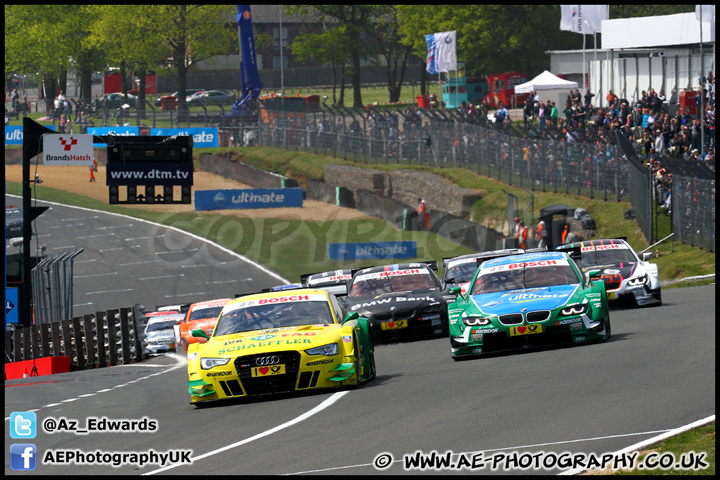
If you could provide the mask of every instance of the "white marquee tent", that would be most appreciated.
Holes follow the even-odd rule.
[[[546,70],[528,82],[515,86],[515,94],[538,92],[541,101],[554,101],[561,110],[564,106],[565,100],[571,89],[576,89],[580,87],[577,82],[565,80],[557,76]]]

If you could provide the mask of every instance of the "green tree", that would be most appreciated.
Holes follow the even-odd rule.
[[[398,10],[392,6],[385,6],[377,12],[377,18],[372,24],[367,33],[377,40],[379,52],[385,60],[387,83],[390,102],[398,102],[401,94],[402,85],[407,67],[408,60],[413,49],[412,45],[406,45],[401,42],[402,38],[400,31],[401,25]]]
[[[179,92],[184,92],[187,86],[187,74],[190,68],[197,62],[208,59],[214,56],[238,51],[237,34],[237,29],[235,25],[226,23],[228,18],[233,18],[236,11],[235,6],[221,5],[160,5],[157,12],[159,16],[153,20],[157,26],[164,34],[163,48],[169,48],[170,55],[162,65],[167,71],[171,73],[177,82]],[[180,94],[178,100],[179,121],[180,115],[188,111],[185,96]]]
[[[297,36],[291,45],[292,53],[302,61],[313,60],[325,63],[329,63],[332,69],[333,95],[333,105],[344,105],[345,70],[349,60],[349,47],[344,27],[323,23],[321,33],[305,32]],[[340,88],[339,99],[336,94],[336,89],[338,77],[337,72],[338,66],[340,70]]]
[[[28,73],[39,73],[46,88],[48,109],[52,107],[52,103],[58,88],[67,94],[67,71],[75,72],[81,81],[81,90],[83,98],[89,99],[91,91],[91,77],[94,70],[99,69],[103,59],[103,52],[93,46],[86,44],[85,40],[95,19],[90,13],[91,7],[87,5],[5,5],[5,38],[6,70]]]
[[[139,117],[144,119],[145,113],[146,85],[146,72],[162,64],[173,54],[165,41],[164,31],[158,27],[157,20],[163,13],[158,5],[148,5],[143,8],[143,15],[138,15],[138,7],[134,5],[102,5],[96,7],[95,15],[97,19],[87,40],[88,44],[100,46],[107,54],[107,60],[109,64],[120,66],[122,79],[121,90],[123,94],[135,87],[128,79],[127,70],[133,71],[140,81],[138,88],[138,101],[137,105]]]
[[[372,5],[315,5],[311,6],[301,5],[286,7],[287,14],[296,14],[315,22],[336,24],[343,27],[346,37],[349,50],[351,83],[353,91],[353,108],[363,108],[360,86],[360,63],[362,58],[369,56],[368,43],[361,41],[363,34],[371,29],[371,21],[384,6]]]

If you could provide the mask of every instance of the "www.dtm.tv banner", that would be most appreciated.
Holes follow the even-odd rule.
[[[280,189],[248,189],[195,191],[194,207],[195,211],[226,209],[246,209],[292,207],[303,207],[303,190],[299,188],[282,188]]]
[[[328,244],[328,257],[332,260],[393,259],[416,258],[417,256],[416,241],[389,241],[387,242],[351,243],[332,243]]]

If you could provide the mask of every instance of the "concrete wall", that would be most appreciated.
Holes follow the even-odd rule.
[[[371,169],[363,169],[349,166],[327,165],[325,169],[325,181],[328,185],[337,186],[343,186],[353,191],[363,189],[375,192],[380,195],[391,197],[396,200],[416,208],[418,197],[422,197],[430,211],[437,210],[445,211],[460,217],[468,217],[472,206],[476,201],[482,198],[484,192],[461,188],[453,185],[435,174],[410,170],[401,170],[389,172]]]
[[[219,156],[208,153],[200,153],[199,158],[200,170],[205,171],[258,188],[291,188],[298,187],[297,180],[288,178],[278,174],[263,171],[243,163],[238,163]]]
[[[324,182],[315,180],[307,180],[306,185],[306,198],[340,206],[348,208],[355,208],[354,192],[344,187],[326,185]]]

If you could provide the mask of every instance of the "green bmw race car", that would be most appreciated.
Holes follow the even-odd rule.
[[[611,332],[608,303],[604,282],[599,279],[600,271],[589,271],[584,277],[569,252],[544,252],[526,253],[519,249],[517,255],[509,255],[505,251],[495,258],[483,258],[467,292],[462,295],[459,287],[450,288],[450,293],[458,294],[456,302],[448,305],[451,350],[453,359],[485,353],[558,344],[606,341],[610,338]]]

